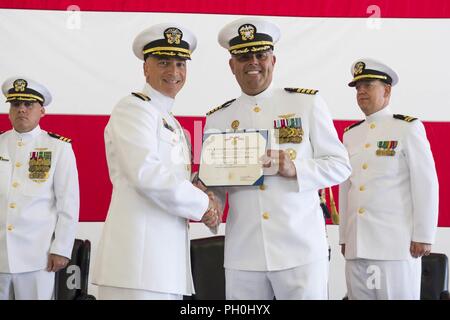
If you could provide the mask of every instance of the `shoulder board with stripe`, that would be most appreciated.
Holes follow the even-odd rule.
[[[217,107],[213,109],[206,113],[207,117],[208,116],[215,112],[219,110],[227,107],[233,103],[236,99],[231,99],[233,100],[230,100],[226,102],[220,106]]]
[[[48,135],[56,139],[69,143],[71,143],[72,140],[69,138],[64,137],[58,134],[50,132],[48,132]]]
[[[364,122],[366,120],[362,120],[360,121],[355,123],[349,126],[344,129],[344,132],[346,132],[355,127],[358,126]]]
[[[320,91],[318,90],[313,89],[299,88],[284,88],[285,91],[295,93],[300,93],[305,94],[314,95]]]
[[[396,119],[402,120],[408,122],[412,122],[416,120],[417,120],[417,118],[409,116],[407,116],[399,114],[395,114],[392,116]]]
[[[132,96],[133,95],[138,98],[144,101],[149,101],[151,100],[150,97],[149,97],[146,95],[142,93],[138,92],[132,92]]]

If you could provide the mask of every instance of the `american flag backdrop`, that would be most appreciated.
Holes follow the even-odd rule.
[[[141,61],[135,58],[131,50],[131,42],[142,29],[159,22],[178,21],[189,27],[198,36],[198,46],[188,67],[188,82],[178,96],[174,112],[191,137],[195,159],[198,164],[205,112],[239,95],[240,91],[228,67],[228,53],[217,44],[217,34],[223,25],[241,15],[260,15],[272,20],[280,26],[282,33],[281,38],[275,49],[277,60],[274,82],[279,86],[317,88],[328,103],[340,137],[346,126],[364,117],[355,103],[354,89],[346,87],[350,77],[350,64],[359,57],[371,57],[384,61],[398,71],[401,82],[394,88],[391,107],[394,112],[418,117],[424,121],[436,163],[440,186],[439,227],[450,227],[450,211],[446,205],[446,200],[450,194],[450,171],[446,162],[450,157],[448,142],[450,135],[450,91],[447,84],[450,73],[450,2],[434,0],[423,2],[408,0],[389,1],[325,0],[314,1],[296,0],[274,1],[204,1],[200,0],[142,1],[8,1],[0,0],[0,82],[13,75],[26,75],[43,83],[51,90],[54,99],[41,123],[44,129],[71,138],[76,155],[79,173],[81,197],[80,221],[104,221],[111,196],[111,184],[108,177],[103,140],[103,131],[114,104],[123,96],[141,89],[144,83]],[[7,116],[8,105],[4,104],[0,111],[0,130],[8,130],[10,126]]]

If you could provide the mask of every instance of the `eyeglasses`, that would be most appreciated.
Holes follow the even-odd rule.
[[[254,57],[259,61],[264,61],[268,59],[268,58],[272,53],[269,51],[263,51],[265,52],[251,53],[247,53],[235,56],[235,59],[240,62],[247,62],[254,59],[252,58]]]

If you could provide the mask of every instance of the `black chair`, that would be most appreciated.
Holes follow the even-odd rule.
[[[196,294],[191,296],[185,296],[184,300],[225,300],[225,273],[223,265],[224,265],[224,236],[213,236],[215,237],[204,238],[191,240],[191,263],[193,279]]]
[[[428,256],[422,256],[422,267],[421,290],[421,300],[450,300],[450,295],[448,289],[448,257],[444,254],[436,253],[432,253]]]
[[[89,240],[85,240],[75,239],[70,262],[67,266],[56,273],[55,277],[55,300],[95,300],[94,296],[88,294],[88,285],[91,244]]]

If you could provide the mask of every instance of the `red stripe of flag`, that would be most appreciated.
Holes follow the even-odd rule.
[[[64,136],[72,138],[74,151],[76,155],[79,174],[81,200],[80,221],[104,221],[110,201],[112,187],[110,181],[106,161],[104,146],[103,132],[109,117],[108,115],[57,115],[49,114],[41,120],[41,127],[48,131],[56,132]],[[438,174],[440,198],[445,200],[450,192],[450,170],[448,170],[448,159],[450,159],[450,149],[447,145],[447,140],[441,138],[450,136],[450,122],[424,122],[433,153]],[[201,143],[201,139],[196,139],[194,133],[195,123],[200,121],[203,126],[206,117],[177,117],[183,127],[190,132],[194,148],[198,148],[197,143]],[[450,212],[446,207],[446,201],[440,201],[439,220],[439,227],[450,227]],[[334,124],[341,140],[344,129],[356,121],[335,120]],[[11,125],[6,114],[0,114],[0,131],[10,129]],[[199,164],[193,164],[193,171],[197,171]],[[338,194],[337,187],[333,187],[334,194]],[[339,199],[335,198],[336,204]]]
[[[271,0],[261,0],[256,3],[252,1],[232,0],[221,1],[199,0],[173,0],[169,1],[151,0],[130,1],[120,0],[100,0],[96,1],[86,0],[50,0],[46,1],[38,0],[18,0],[14,1],[0,0],[0,8],[19,9],[54,10],[66,10],[72,5],[76,5],[83,11],[147,12],[188,13],[223,14],[246,15],[294,16],[309,17],[357,17],[361,18],[368,17],[403,18],[450,18],[450,0],[430,0],[426,1],[408,0],[320,0],[316,1],[296,0],[275,1]]]

